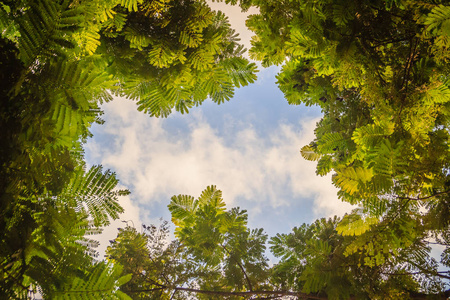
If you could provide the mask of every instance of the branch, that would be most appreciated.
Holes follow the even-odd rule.
[[[442,272],[435,271],[430,271],[424,268],[420,265],[410,260],[405,260],[409,263],[418,269],[421,272],[416,272],[419,274],[429,275],[439,277],[439,278],[450,279],[450,276],[445,275],[441,274]],[[447,272],[443,272],[444,273],[449,273]]]
[[[244,277],[245,277],[250,291],[253,291],[252,285],[249,278],[246,273],[245,270],[238,260],[233,257],[227,248],[223,245],[220,246],[228,253],[228,254],[237,264],[240,268],[244,275]]]
[[[409,35],[411,36],[407,36],[395,39],[391,38],[391,39],[380,40],[372,39],[372,40],[377,42],[377,44],[372,44],[371,47],[374,48],[379,47],[379,46],[391,43],[396,43],[405,41],[410,40],[416,35]]]
[[[167,277],[166,276],[162,271],[161,273],[160,273],[166,282],[167,284],[171,284]],[[155,264],[156,264],[156,261],[151,257],[153,256],[149,255],[150,260]]]
[[[431,242],[424,240],[424,242],[426,242],[428,244],[433,245],[448,246],[448,244],[436,242]]]
[[[235,296],[249,297],[250,296],[270,296],[263,299],[274,299],[279,297],[288,296],[294,296],[300,299],[309,300],[325,300],[329,299],[328,296],[321,296],[308,294],[299,292],[285,291],[248,291],[242,292],[220,291],[209,291],[197,289],[189,288],[175,287],[171,287],[167,286],[167,287],[151,289],[132,290],[123,291],[129,293],[147,292],[160,291],[166,288],[171,289],[175,291],[182,291],[186,292],[210,295],[226,297]],[[427,294],[416,292],[409,292],[411,299],[429,299],[430,296],[434,296],[438,299],[447,299],[450,295],[450,289],[442,293],[434,294]],[[356,299],[353,295],[348,299]]]
[[[385,272],[381,272],[381,274],[396,276],[414,275],[417,275],[424,274],[424,272],[411,272],[395,273]],[[428,274],[445,274],[450,272],[448,271],[439,271],[430,273]]]
[[[221,296],[252,296],[263,295],[280,297],[283,296],[295,296],[301,299],[328,299],[328,296],[319,296],[307,294],[299,292],[283,291],[248,291],[242,292],[220,291],[209,291],[190,288],[174,287],[170,288],[179,291],[191,292],[201,294]]]
[[[157,286],[164,288],[168,287],[167,286],[159,283],[153,279],[151,278],[145,278],[145,281]]]
[[[169,288],[166,286],[162,286],[164,287],[156,288],[149,289],[133,290],[123,290],[123,292],[128,293],[133,293],[150,292],[159,291]]]
[[[404,72],[404,76],[401,87],[403,88],[404,85],[405,89],[405,98],[407,93],[408,88],[408,84],[409,76],[412,64],[413,64],[415,56],[416,56],[416,51],[418,43],[418,39],[417,38],[413,47],[413,39],[415,38],[411,38],[410,44],[410,48],[409,55],[407,59]]]
[[[418,201],[425,200],[434,197],[444,194],[446,194],[450,193],[450,190],[448,190],[446,191],[440,192],[429,196],[423,197],[419,197],[415,198],[407,197],[397,196],[397,199],[404,199]]]
[[[444,292],[436,294],[427,294],[415,292],[410,292],[410,297],[413,299],[421,299],[426,300],[432,298],[430,297],[434,297],[437,299],[448,299],[450,296],[450,290],[449,290],[444,291]]]

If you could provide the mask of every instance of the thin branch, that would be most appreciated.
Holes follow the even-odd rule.
[[[166,283],[170,285],[171,283],[163,272],[160,273],[166,282]],[[151,257],[153,256],[149,255],[150,260],[155,264],[156,264],[156,261]]]
[[[424,200],[438,196],[443,194],[447,194],[450,193],[450,190],[448,190],[446,191],[440,192],[429,196],[423,197],[419,197],[415,198],[407,197],[397,196],[397,199],[404,199],[418,201]]]
[[[401,86],[402,88],[406,82],[406,87],[409,75],[409,71],[412,64],[413,54],[415,52],[415,48],[417,45],[417,41],[416,39],[416,44],[413,50],[413,38],[411,38],[409,46],[410,46],[409,53],[407,60],[405,65],[404,72],[403,80]],[[407,87],[406,88],[407,91]]]
[[[424,242],[426,242],[428,244],[433,245],[448,246],[448,244],[444,243],[435,242],[431,242],[424,240]]]
[[[410,40],[416,35],[409,35],[411,36],[400,37],[402,38],[393,39],[377,40],[374,39],[372,40],[377,42],[376,44],[374,43],[370,46],[373,48],[375,48],[384,45],[392,43],[396,43],[405,41]]]
[[[262,296],[267,295],[268,297],[262,299],[274,299],[285,296],[293,296],[299,299],[321,300],[329,299],[326,295],[322,296],[307,294],[299,292],[285,291],[248,291],[242,292],[220,291],[211,291],[195,289],[191,288],[173,287],[166,286],[168,287],[162,288],[149,289],[135,290],[126,290],[123,292],[129,293],[150,292],[157,291],[161,291],[166,288],[171,289],[175,291],[181,291],[200,294],[219,296],[223,297],[238,296],[246,297],[257,296]],[[450,289],[442,293],[434,294],[427,294],[410,291],[409,294],[412,299],[427,299],[431,296],[440,297],[436,299],[447,299],[448,296],[450,296]],[[356,299],[353,295],[349,299],[351,300]]]
[[[252,291],[253,291],[252,285],[249,278],[246,273],[245,270],[238,260],[233,257],[228,249],[223,245],[221,245],[221,246],[228,254],[237,264],[240,268],[243,273],[248,285],[249,290]]]
[[[425,274],[423,273],[425,272],[411,272],[395,273],[385,272],[381,272],[381,274],[387,275],[398,276],[415,275]],[[436,271],[438,272],[433,272],[426,275],[433,274],[445,274],[450,272],[450,271]]]
[[[160,291],[168,288],[167,286],[163,286],[163,287],[148,289],[132,290],[123,290],[123,292],[128,293],[134,293],[149,292]]]
[[[191,292],[202,294],[210,295],[225,296],[242,296],[244,297],[249,296],[264,295],[281,297],[282,296],[295,296],[301,299],[328,299],[328,296],[319,296],[307,294],[299,292],[283,291],[249,291],[241,292],[219,291],[210,291],[188,288],[174,287],[173,289],[180,291]]]
[[[145,281],[157,286],[164,288],[168,287],[166,286],[168,285],[164,285],[159,283],[153,279],[151,278],[145,278]]]
[[[419,270],[420,270],[419,274],[429,275],[434,276],[436,276],[440,278],[450,279],[450,276],[444,275],[440,272],[430,271],[426,269],[425,269],[420,265],[411,261],[412,260],[406,260],[407,262],[411,264]],[[449,272],[445,272],[443,273],[447,273]]]
[[[172,300],[175,295],[177,292],[177,290],[174,290],[169,300]]]

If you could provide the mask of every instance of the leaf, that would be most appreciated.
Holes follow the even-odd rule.
[[[369,164],[373,170],[375,174],[383,175],[390,177],[394,175],[399,169],[405,166],[402,156],[402,143],[397,144],[395,148],[392,147],[391,143],[388,139],[384,139],[372,150],[368,153],[367,157]]]
[[[363,185],[371,180],[373,176],[373,172],[372,169],[366,169],[358,167],[356,168],[351,167],[347,167],[341,171],[337,171],[337,174],[333,178],[333,182],[335,185],[351,195],[353,195],[358,192],[360,192],[360,189]]]
[[[424,103],[427,105],[448,103],[450,100],[450,89],[447,82],[443,82],[437,81],[436,85],[426,90],[423,96]]]
[[[379,221],[378,218],[369,216],[364,218],[359,214],[353,213],[345,216],[336,228],[338,233],[345,236],[360,235],[364,233],[370,229],[372,225],[376,225]]]
[[[310,161],[315,161],[319,160],[322,156],[322,154],[316,153],[313,148],[309,145],[306,145],[301,148],[300,152],[303,158]]]
[[[72,201],[76,207],[82,208],[85,204],[88,212],[96,225],[105,225],[109,224],[109,218],[118,219],[119,215],[123,210],[118,201],[119,196],[128,194],[129,190],[115,190],[118,183],[114,173],[108,170],[103,174],[101,166],[92,166],[89,171],[85,173],[84,170],[78,170],[72,180],[59,196],[67,201]]]
[[[120,5],[124,7],[129,11],[138,11],[138,5],[142,3],[144,1],[142,0],[121,0]]]
[[[179,195],[177,196],[173,196],[170,203],[168,207],[172,215],[172,221],[178,226],[183,226],[184,222],[189,223],[193,222],[194,213],[195,213],[198,207],[198,200],[195,200],[194,197],[186,195]]]
[[[204,190],[203,190],[199,198],[198,199],[198,204],[199,206],[210,205],[219,213],[221,213],[225,211],[226,204],[225,203],[222,197],[222,192],[212,185],[213,186],[209,186]]]
[[[150,63],[155,66],[159,68],[168,67],[172,64],[177,57],[177,53],[172,51],[167,45],[163,44],[157,44],[153,45],[152,50],[148,52],[148,58]],[[146,46],[145,44],[141,44],[140,47],[142,46]]]
[[[332,156],[328,155],[323,155],[319,160],[317,164],[316,173],[316,175],[324,176],[330,172],[332,167],[333,159],[332,161]]]
[[[362,150],[366,150],[368,148],[372,147],[377,144],[380,140],[385,138],[389,136],[393,133],[394,129],[393,124],[384,122],[378,125],[374,124],[368,124],[364,126],[359,127],[353,132],[352,139]]]
[[[113,300],[118,299],[124,299],[131,300],[130,297],[123,293],[117,294],[118,288],[128,280],[131,278],[131,274],[123,276],[120,275],[122,271],[122,267],[118,265],[114,265],[103,263],[98,263],[93,266],[91,271],[86,278],[74,277],[70,283],[62,287],[60,290],[52,291],[51,296],[52,299],[60,300],[77,299],[109,299]]]
[[[317,145],[318,152],[323,154],[332,153],[336,152],[337,150],[338,149],[342,151],[348,148],[347,141],[347,139],[341,134],[343,133],[335,132],[328,132],[319,138],[318,143],[318,147]]]
[[[435,6],[427,16],[424,22],[427,26],[426,30],[435,34],[441,34],[437,32],[441,32],[446,35],[450,37],[450,7],[440,4]]]
[[[128,274],[126,275],[125,275],[117,279],[116,284],[119,286],[121,286],[128,282],[132,279],[132,274]]]
[[[19,42],[20,58],[27,67],[33,64],[39,56],[45,56],[50,57],[55,56],[60,57],[64,57],[70,48],[73,48],[73,40],[66,33],[71,31],[71,28],[81,25],[82,20],[81,11],[76,8],[71,8],[67,7],[67,3],[63,3],[59,4],[53,1],[44,0],[31,3],[29,9],[27,9],[22,17],[18,19],[18,23],[20,35]]]
[[[179,37],[179,42],[184,45],[190,48],[195,48],[199,46],[203,40],[203,36],[201,32],[199,32],[188,30],[182,30]]]

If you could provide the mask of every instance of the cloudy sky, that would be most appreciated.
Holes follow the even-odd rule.
[[[165,119],[152,118],[137,110],[134,102],[118,98],[103,106],[105,125],[95,125],[92,129],[93,136],[86,145],[86,158],[89,165],[100,164],[116,172],[122,186],[130,190],[132,194],[120,200],[126,211],[120,220],[131,220],[138,229],[141,223],[158,223],[159,218],[171,220],[167,206],[172,195],[185,194],[197,197],[206,186],[215,185],[220,189],[229,208],[236,206],[248,210],[250,228],[263,227],[270,237],[278,233],[288,233],[292,227],[311,222],[317,218],[343,214],[351,208],[338,200],[330,177],[315,176],[315,163],[304,160],[298,151],[313,139],[315,124],[321,117],[320,109],[303,106],[289,106],[275,83],[278,67],[260,69],[257,83],[238,89],[232,101],[219,105],[207,101],[201,106],[193,109],[186,115],[174,113]],[[245,17],[238,8],[228,8],[223,4],[214,3],[213,8],[223,10],[229,17],[233,27],[240,33],[243,42],[248,48],[251,33],[245,30]],[[100,239],[103,243],[99,250],[103,253],[108,240],[115,238],[117,227],[123,227],[124,223],[116,220]]]

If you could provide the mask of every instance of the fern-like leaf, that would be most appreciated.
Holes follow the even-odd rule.
[[[394,124],[388,123],[382,123],[378,125],[374,124],[370,124],[363,126],[357,128],[353,133],[352,140],[359,146],[364,150],[374,146],[382,139],[392,134],[394,130]]]
[[[120,5],[124,7],[129,11],[138,11],[138,5],[139,5],[144,1],[142,0],[121,0],[120,3]]]
[[[346,215],[338,225],[336,229],[338,233],[345,236],[360,235],[369,230],[371,226],[378,223],[378,218],[374,217],[367,217],[363,218],[360,214],[352,213],[353,214]]]
[[[450,7],[440,4],[432,9],[430,13],[427,16],[424,23],[427,27],[427,31],[435,33],[441,32],[450,37]]]
[[[108,264],[102,262],[95,265],[86,277],[76,277],[68,284],[61,288],[63,289],[50,293],[51,299],[62,300],[79,299],[94,300],[98,299],[117,300],[121,299],[126,300],[131,300],[131,298],[118,290],[119,287],[127,282],[131,279],[132,275],[130,274],[123,276],[121,274],[123,269],[121,266]]]
[[[348,167],[343,170],[337,172],[333,178],[333,183],[347,193],[352,195],[359,191],[362,186],[373,178],[373,171],[370,169]]]
[[[319,160],[317,164],[316,173],[317,175],[324,176],[330,172],[332,168],[332,162],[333,164],[332,156],[328,155],[323,155]]]
[[[338,149],[342,151],[343,150],[348,148],[347,141],[347,140],[341,133],[337,132],[328,132],[330,133],[326,133],[319,139],[317,148],[319,153],[325,154],[330,153],[334,153]]]
[[[123,212],[123,209],[118,202],[118,197],[129,194],[129,190],[115,190],[118,183],[114,173],[108,170],[103,174],[101,166],[93,166],[88,172],[78,171],[70,183],[65,189],[62,194],[61,197],[67,201],[70,201],[81,210],[87,209],[87,213],[92,217],[95,224],[97,225],[105,225],[109,224],[109,218],[116,219],[120,216],[118,215]]]
[[[81,25],[83,18],[79,9],[69,7],[66,2],[59,4],[58,2],[46,0],[39,0],[35,1],[31,1],[31,5],[23,17],[18,20],[18,25],[20,34],[19,43],[20,57],[26,66],[30,66],[40,56],[65,56],[67,48],[74,48],[73,41],[70,34],[73,29]]]
[[[184,195],[179,195],[177,196],[173,196],[169,205],[168,204],[168,208],[172,215],[172,220],[177,226],[181,226],[185,223],[189,223],[193,221],[193,218],[198,206],[198,201],[193,198],[195,197]]]
[[[427,90],[426,91],[423,96],[424,103],[427,105],[438,104],[442,104],[446,103],[450,101],[450,88],[447,81],[443,82],[442,82],[437,81],[437,86],[431,88]]]
[[[310,161],[315,161],[319,160],[322,156],[322,155],[314,151],[314,150],[310,145],[306,145],[301,148],[300,152],[303,158]]]

